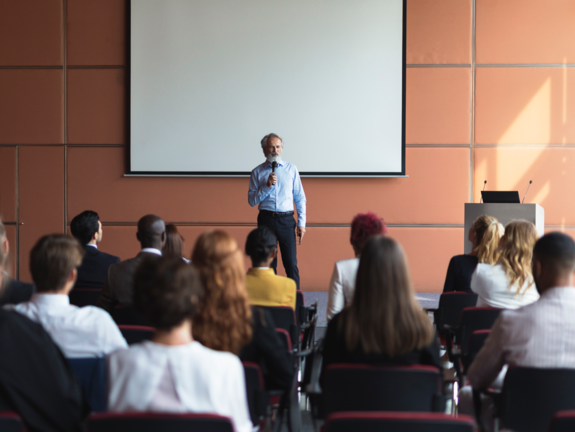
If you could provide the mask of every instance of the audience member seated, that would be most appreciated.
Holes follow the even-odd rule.
[[[245,286],[245,273],[242,254],[235,240],[226,232],[219,230],[204,232],[195,244],[192,256],[192,265],[199,270],[200,278],[205,290],[201,306],[193,321],[193,337],[209,348],[219,351],[226,351],[240,356],[243,361],[253,361],[260,364],[268,388],[288,389],[290,385],[294,369],[292,357],[286,350],[275,330],[275,326],[271,315],[259,307],[250,308],[249,301]]]
[[[497,263],[499,256],[499,242],[504,232],[504,227],[500,224],[496,218],[485,215],[481,215],[473,223],[468,234],[468,239],[472,244],[472,250],[470,254],[457,255],[451,258],[448,268],[443,290],[443,293],[457,291],[471,293],[471,277],[476,268],[478,263],[483,263],[492,265]]]
[[[536,288],[542,296],[536,302],[518,309],[502,311],[494,325],[490,335],[468,371],[467,377],[473,388],[480,389],[501,387],[503,380],[500,373],[507,364],[522,367],[551,368],[575,368],[575,289],[573,285],[573,274],[575,270],[575,241],[565,234],[554,232],[546,235],[537,241],[533,253],[533,276]],[[473,414],[470,391],[463,395],[465,387],[460,394],[459,412]]]
[[[398,366],[420,364],[436,366],[440,369],[439,344],[435,336],[431,322],[416,300],[403,250],[399,244],[390,237],[376,236],[370,240],[362,251],[357,276],[355,292],[351,305],[332,318],[328,325],[324,343],[323,368],[335,363],[357,363],[387,366]]]
[[[63,234],[55,234],[42,237],[33,248],[30,254],[30,270],[37,289],[29,302],[6,306],[42,325],[67,358],[97,357],[106,355],[120,348],[126,348],[127,344],[120,331],[108,313],[94,306],[78,307],[70,304],[68,295],[76,280],[77,270],[82,261],[83,249],[75,239]]]
[[[2,275],[0,275],[3,282],[0,285],[0,306],[8,304],[16,304],[30,300],[31,297],[35,290],[34,285],[16,280],[10,278],[8,274],[4,269],[8,261],[9,251],[9,242],[6,235],[6,230],[4,225],[0,219],[0,254],[3,258],[0,260],[0,264]]]
[[[132,306],[134,274],[139,265],[146,260],[150,261],[158,259],[162,254],[161,250],[165,242],[165,223],[160,217],[151,214],[143,217],[138,221],[138,227],[136,236],[141,246],[141,250],[137,256],[112,265],[109,268],[107,277],[99,299],[97,305],[110,313],[117,305],[128,306]]]
[[[87,414],[87,407],[84,403],[82,393],[70,367],[60,351],[42,326],[15,312],[0,308],[0,411],[16,411],[22,418],[29,432],[73,432],[81,430],[80,424]],[[3,262],[5,262],[7,249],[0,247],[0,296],[4,282]]]
[[[83,247],[85,252],[83,260],[81,265],[78,269],[78,277],[75,286],[83,288],[103,288],[110,265],[120,262],[120,258],[98,250],[98,245],[103,239],[102,225],[96,212],[87,210],[73,218],[70,226],[72,235],[78,240]]]
[[[327,319],[330,320],[346,306],[350,305],[352,300],[355,287],[357,270],[359,263],[359,258],[365,245],[370,238],[375,235],[385,235],[387,232],[387,228],[383,220],[373,213],[357,214],[352,221],[350,241],[356,258],[343,260],[336,262],[334,268],[329,287],[327,313]]]
[[[296,303],[296,293],[297,287],[295,281],[286,277],[278,276],[270,266],[271,262],[277,257],[277,239],[273,232],[267,227],[263,226],[255,229],[248,235],[245,247],[246,254],[251,258],[252,266],[248,271],[246,279],[246,287],[249,298],[252,305],[266,306],[289,306],[295,309]]]
[[[180,232],[175,224],[167,224],[165,228],[166,234],[166,238],[165,243],[162,249],[162,256],[177,256],[181,258],[187,263],[191,262],[183,256],[182,251],[184,239]]]
[[[534,302],[540,297],[534,285],[531,267],[533,248],[538,237],[536,229],[533,223],[523,220],[513,220],[505,228],[504,234],[500,241],[500,255],[496,265],[479,262],[472,276],[471,285],[472,291],[478,294],[477,306],[487,306],[505,309],[515,309]]]
[[[132,412],[136,411],[181,413],[188,412],[215,413],[230,418],[237,432],[251,431],[252,427],[246,397],[244,371],[241,363],[237,357],[229,353],[219,352],[207,348],[192,338],[192,322],[202,290],[196,270],[182,261],[180,257],[164,257],[140,266],[135,276],[134,308],[157,328],[152,340],[133,345],[127,350],[119,350],[108,358],[109,374],[109,410],[115,412]]]

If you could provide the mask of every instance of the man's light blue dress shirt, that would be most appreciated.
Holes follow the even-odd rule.
[[[277,176],[277,183],[270,188],[266,185],[272,170],[271,164],[266,161],[254,169],[251,174],[248,196],[248,203],[253,207],[259,204],[258,210],[265,210],[273,212],[287,212],[294,211],[294,200],[297,209],[298,221],[298,226],[302,227],[306,227],[306,199],[299,173],[295,165],[285,161],[279,162],[275,172]]]

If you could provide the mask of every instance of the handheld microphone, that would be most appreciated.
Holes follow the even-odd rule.
[[[272,173],[275,173],[275,169],[277,166],[278,165],[276,161],[273,161],[272,164]]]
[[[523,204],[525,199],[525,198],[529,190],[531,183],[532,185],[532,180],[530,180],[529,183],[528,187],[522,201]]]
[[[482,190],[482,192],[484,191],[486,186],[487,180],[484,180],[484,186]],[[483,198],[482,196],[480,202],[481,203],[483,199]]]

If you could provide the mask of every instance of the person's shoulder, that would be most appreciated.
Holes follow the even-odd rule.
[[[45,338],[47,334],[42,325],[32,320],[23,314],[11,309],[4,308],[0,308],[0,338],[9,335],[15,339],[26,336],[23,335],[36,335]]]
[[[478,263],[478,260],[477,256],[466,254],[459,254],[461,255],[456,255],[452,257],[450,261],[454,263],[467,262],[471,262]]]
[[[235,367],[239,365],[241,366],[241,362],[237,356],[229,352],[217,351],[206,347],[199,342],[196,341],[193,345],[194,355],[195,358],[201,358],[205,360],[205,363],[218,370],[224,370],[229,367]]]
[[[335,265],[339,269],[354,269],[358,267],[359,263],[359,258],[350,258],[352,259],[347,259],[341,260],[336,262]]]
[[[267,161],[264,161],[264,162],[258,165],[252,170],[252,174],[254,174],[258,173],[265,168]]]
[[[98,250],[98,255],[100,259],[105,260],[105,261],[110,263],[113,264],[121,262],[121,259],[118,257],[108,253],[101,251]]]
[[[272,275],[273,279],[278,283],[284,284],[288,288],[292,287],[295,289],[297,285],[296,286],[296,282],[292,279],[284,276],[276,275]]]
[[[90,317],[96,320],[95,322],[100,326],[100,324],[105,324],[114,323],[114,322],[110,314],[106,311],[96,306],[89,305],[81,307],[70,305],[71,310],[78,315],[82,317]]]

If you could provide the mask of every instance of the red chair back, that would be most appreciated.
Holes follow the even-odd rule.
[[[14,412],[0,412],[0,431],[5,432],[25,432],[26,430],[22,420],[18,414]]]
[[[442,393],[442,376],[436,367],[420,365],[395,367],[384,367],[359,364],[333,364],[328,366],[324,372],[323,383],[324,411],[325,415],[335,412],[352,411],[407,411],[420,412],[445,411],[445,399]]]
[[[235,432],[231,422],[228,418],[213,414],[200,414],[196,413],[176,414],[132,413],[106,413],[93,415],[89,417],[87,424],[89,432],[124,432],[128,431],[149,432],[155,432],[159,431],[166,432]]]
[[[475,430],[475,423],[471,417],[463,415],[453,416],[441,413],[416,413],[394,412],[343,412],[331,414],[327,417],[325,425],[325,432],[354,432],[358,431],[367,432],[472,432]]]
[[[461,352],[465,355],[469,349],[469,343],[472,333],[478,330],[490,330],[498,317],[502,309],[487,307],[469,307],[464,309],[461,313],[458,332],[458,342],[461,348]]]
[[[549,428],[549,432],[571,432],[575,431],[575,410],[568,410],[556,413],[552,420]]]

